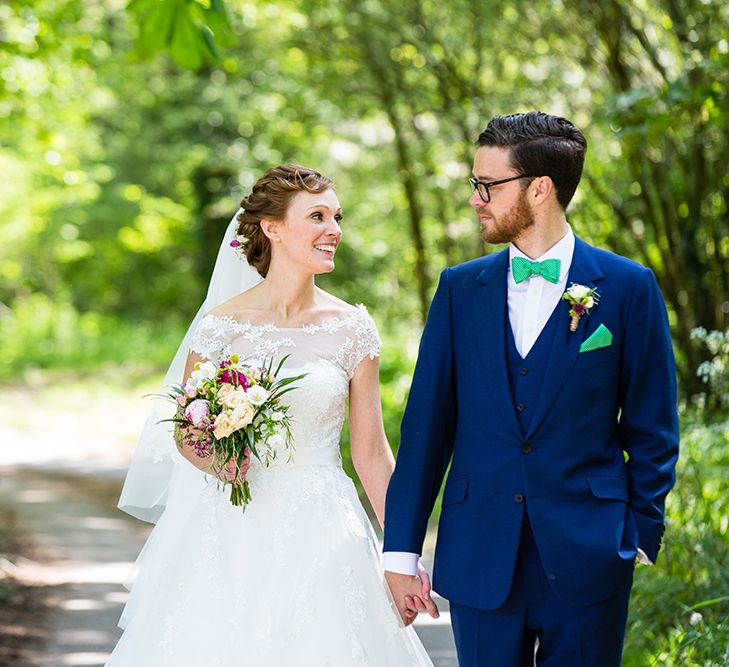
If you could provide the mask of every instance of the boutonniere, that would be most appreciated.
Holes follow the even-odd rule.
[[[569,313],[571,318],[570,323],[570,332],[576,331],[581,317],[586,314],[589,314],[590,309],[599,301],[599,296],[597,289],[575,283],[570,286],[561,297],[569,302],[571,307]]]

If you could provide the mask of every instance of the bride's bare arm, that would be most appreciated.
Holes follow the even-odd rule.
[[[380,523],[384,528],[385,497],[395,462],[384,431],[379,386],[379,366],[378,359],[365,358],[358,366],[350,383],[350,402],[349,406],[351,450],[354,466]],[[419,611],[426,611],[435,618],[439,617],[437,607],[430,597],[430,580],[424,569],[420,565],[418,575],[413,577],[385,572],[397,606],[406,625],[410,625]]]
[[[366,358],[358,365],[350,384],[349,419],[352,457],[355,469],[363,485],[380,525],[384,527],[385,498],[388,486],[395,464],[394,458],[387,440],[383,425],[379,384],[379,366],[378,359]]]

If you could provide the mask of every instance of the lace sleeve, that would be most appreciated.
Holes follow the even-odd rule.
[[[374,321],[364,305],[359,305],[351,318],[347,319],[347,335],[337,354],[337,360],[347,374],[350,379],[354,376],[354,372],[361,361],[368,357],[372,359],[380,355],[382,343]]]
[[[223,356],[230,353],[229,346],[229,328],[227,318],[221,318],[210,315],[206,315],[200,322],[196,330],[193,335],[190,346],[190,350],[199,354],[206,359],[216,362]]]

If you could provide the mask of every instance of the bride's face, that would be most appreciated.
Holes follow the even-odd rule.
[[[334,256],[342,234],[340,226],[342,211],[334,190],[329,189],[319,194],[299,192],[291,200],[284,220],[273,227],[273,235],[269,237],[273,246],[273,261],[296,264],[305,271],[314,275],[334,271]]]

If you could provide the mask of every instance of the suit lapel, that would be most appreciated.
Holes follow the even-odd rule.
[[[495,256],[478,276],[478,285],[473,296],[473,305],[479,352],[484,373],[487,380],[488,393],[495,406],[497,414],[501,415],[508,427],[520,436],[521,432],[514,408],[508,375],[506,353],[507,274],[508,248]]]
[[[576,361],[580,346],[585,338],[589,315],[583,315],[575,332],[569,330],[569,303],[562,299],[557,305],[557,326],[545,370],[543,383],[535,406],[532,419],[524,437],[529,438],[541,423],[553,405],[569,376]],[[602,278],[602,273],[592,248],[576,237],[574,251],[567,281],[567,287],[574,283],[588,286],[592,288],[597,287],[596,282]],[[599,308],[599,304],[593,308]]]

